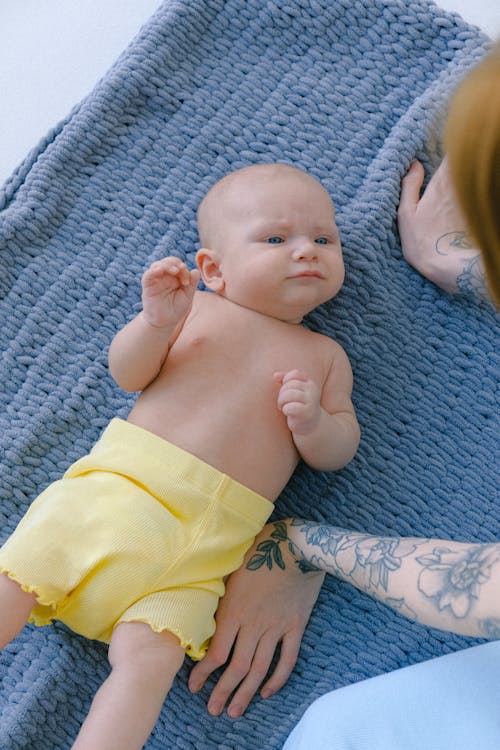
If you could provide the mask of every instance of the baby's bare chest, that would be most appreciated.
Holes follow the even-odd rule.
[[[171,375],[173,369],[191,370],[213,379],[218,383],[229,382],[255,380],[255,389],[260,389],[278,371],[301,370],[310,378],[322,382],[327,374],[325,348],[317,336],[300,325],[293,325],[266,318],[248,311],[236,309],[231,316],[231,309],[221,321],[218,315],[201,311],[189,319],[169,353],[168,369]]]
[[[221,318],[218,309],[202,309],[198,306],[186,322],[181,332],[169,351],[160,375],[139,397],[132,415],[135,422],[187,450],[268,498],[275,499],[297,462],[297,452],[285,419],[277,404],[280,385],[274,373],[297,369],[321,387],[328,373],[329,360],[324,341],[303,327],[265,319],[248,311],[229,308]]]

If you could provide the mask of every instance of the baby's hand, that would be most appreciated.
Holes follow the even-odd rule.
[[[300,435],[307,435],[315,429],[320,421],[321,409],[320,403],[321,393],[317,385],[298,370],[292,370],[285,373],[281,372],[274,373],[275,380],[281,384],[277,402],[278,407],[286,417],[288,426],[292,433]]]
[[[189,271],[185,263],[176,257],[167,257],[153,263],[143,275],[142,280],[142,293],[143,315],[151,326],[159,328],[174,325],[185,316],[190,309],[195,291],[199,280],[199,271],[196,269]]]

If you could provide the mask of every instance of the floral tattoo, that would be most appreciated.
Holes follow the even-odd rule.
[[[444,256],[464,250],[474,250],[475,254],[471,256],[470,253],[463,259],[463,270],[457,275],[456,282],[457,288],[462,294],[469,295],[485,300],[489,301],[489,297],[486,282],[485,274],[481,256],[473,242],[471,237],[464,231],[455,230],[439,236],[435,244],[435,250],[436,254]]]
[[[283,522],[274,522],[275,529],[271,534],[269,539],[262,542],[257,546],[256,552],[247,563],[246,567],[250,570],[256,570],[260,568],[265,564],[271,570],[274,564],[283,569],[286,567],[280,547],[280,543],[288,543],[288,547],[292,555],[297,558],[300,553],[297,547],[289,538],[287,532],[287,525]],[[295,560],[295,561],[301,572],[305,573],[318,570],[317,566],[311,563],[302,556]]]
[[[321,570],[353,584],[359,589],[374,596],[407,617],[418,621],[417,615],[403,597],[394,597],[391,577],[400,570],[406,557],[421,567],[416,577],[415,588],[438,612],[445,612],[457,620],[467,617],[479,598],[481,587],[490,579],[492,567],[500,561],[500,546],[493,544],[481,544],[455,549],[437,545],[428,553],[418,555],[417,549],[432,542],[428,539],[414,539],[379,537],[348,531],[327,525],[294,519],[290,523],[291,527],[298,527],[300,534],[297,542],[290,538],[288,524],[282,521],[274,523],[274,529],[267,540],[260,542],[247,565],[248,570],[257,570],[265,565],[269,570],[276,566],[284,570],[287,566],[281,548],[287,547],[300,571],[304,573]],[[500,638],[500,619],[491,618],[478,622],[482,633],[487,638]]]
[[[465,263],[463,270],[457,277],[456,281],[459,291],[465,294],[471,294],[482,299],[490,301],[488,293],[483,265],[480,256],[477,255]]]
[[[430,554],[417,558],[417,562],[425,568],[420,574],[418,583],[419,589],[426,597],[434,600],[439,610],[447,608],[453,613],[454,617],[461,619],[467,616],[479,596],[481,586],[489,580],[492,566],[500,559],[500,552],[496,545],[483,545],[471,550],[453,551],[446,548],[437,548]]]

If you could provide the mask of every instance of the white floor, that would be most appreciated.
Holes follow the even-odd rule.
[[[0,185],[4,182],[32,147],[89,92],[163,0],[10,0],[0,0]],[[492,38],[500,38],[500,0],[438,0],[437,4],[444,9],[457,11],[465,20],[480,27]]]

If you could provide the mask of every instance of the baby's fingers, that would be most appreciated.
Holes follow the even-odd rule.
[[[287,417],[300,418],[304,416],[307,412],[306,411],[307,407],[305,403],[300,401],[290,401],[283,406],[282,410],[283,414]]]
[[[178,258],[174,257],[167,257],[160,261],[159,273],[165,275],[175,276],[180,284],[183,286],[189,286],[191,279],[190,272],[185,263]]]
[[[301,381],[293,381],[293,382],[282,387],[278,395],[277,403],[279,408],[283,411],[286,405],[292,403],[304,403],[306,400],[306,391],[301,385]]]
[[[157,261],[153,262],[143,275],[143,285],[152,284],[167,277],[175,277],[180,285],[184,286],[190,284],[190,274],[184,262],[175,257],[167,257]]]
[[[200,279],[200,271],[196,268],[187,273],[189,273],[189,279],[188,284],[192,285],[196,290],[196,288]]]
[[[285,372],[275,372],[273,376],[275,380],[283,384],[290,382],[292,380],[299,380],[304,382],[307,381],[307,377],[300,371],[296,369]]]

